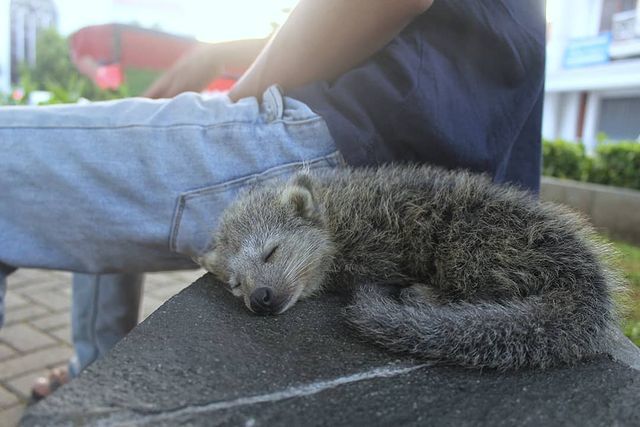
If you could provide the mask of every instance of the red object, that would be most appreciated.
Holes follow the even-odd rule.
[[[97,68],[95,79],[96,84],[102,89],[111,89],[115,90],[123,83],[124,77],[121,68],[119,64],[111,64],[113,65],[102,66]]]
[[[160,71],[167,69],[182,55],[190,49],[200,43],[192,38],[181,37],[158,31],[143,29],[138,27],[119,24],[107,24],[85,27],[72,34],[70,38],[70,43],[73,62],[77,63],[84,57],[90,57],[99,65],[118,63],[124,68],[135,68]]]
[[[244,69],[232,68],[225,67],[222,75],[208,85],[206,89],[208,91],[215,91],[224,92],[229,91],[244,72]]]
[[[13,90],[11,97],[14,101],[19,101],[23,99],[24,97],[24,92],[22,89],[18,88]]]
[[[225,78],[218,78],[212,82],[207,86],[206,90],[209,91],[225,92],[230,90],[236,81],[235,79]]]
[[[108,24],[85,27],[70,35],[70,43],[72,60],[79,71],[89,77],[101,88],[117,89],[124,81],[124,71],[131,68],[160,72],[168,69],[185,53],[201,43],[194,39],[173,35],[159,31],[145,29],[133,26],[118,24]],[[212,91],[226,91],[230,89],[244,70],[226,70],[225,74],[211,83],[206,89]]]

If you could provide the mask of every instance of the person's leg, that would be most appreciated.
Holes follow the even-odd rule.
[[[16,269],[1,262],[0,263],[0,329],[4,323],[5,313],[4,300],[6,292],[7,286],[7,277]]]
[[[340,159],[324,121],[302,103],[282,97],[277,89],[269,88],[261,106],[251,97],[232,104],[226,97],[204,98],[191,92],[169,100],[133,99],[82,106],[61,106],[26,108],[14,107],[0,108],[0,189],[0,234],[4,237],[0,249],[0,262],[15,265],[98,273],[152,271],[195,267],[189,257],[199,255],[205,248],[218,216],[239,189],[260,180],[288,174],[304,163],[312,167],[334,167]]]
[[[89,365],[106,354],[119,341],[137,325],[144,278],[144,274],[103,274],[99,275],[85,274],[73,274],[72,335],[74,354],[69,364],[69,372],[71,377],[75,377]]]
[[[52,369],[47,376],[37,378],[32,387],[31,393],[32,399],[36,401],[48,396],[58,388],[80,374],[84,369],[107,353],[127,334],[135,327],[138,321],[144,276],[143,274],[108,274],[96,275],[75,273],[73,278],[72,311],[71,315],[72,337],[74,352],[66,368]]]

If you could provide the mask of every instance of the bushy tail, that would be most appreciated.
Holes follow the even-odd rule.
[[[442,362],[470,367],[489,367],[503,370],[525,367],[536,367],[543,368],[561,364],[572,364],[583,358],[604,351],[605,337],[610,331],[615,319],[609,295],[596,298],[558,300],[546,301],[541,297],[528,297],[520,300],[501,303],[461,303],[438,305],[422,302],[403,303],[388,296],[377,286],[363,286],[357,291],[354,304],[347,309],[347,316],[350,323],[365,336],[394,352],[408,353]]]

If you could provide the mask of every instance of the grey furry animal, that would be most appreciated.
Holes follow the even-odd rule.
[[[317,175],[299,174],[287,183],[276,183],[247,192],[226,210],[214,238],[214,249],[199,260],[202,265],[221,279],[254,313],[279,315],[301,298],[306,298],[329,286],[356,288],[353,304],[347,310],[348,321],[363,335],[391,350],[463,366],[507,369],[568,364],[606,350],[606,338],[617,322],[611,294],[621,283],[606,263],[607,247],[596,239],[592,230],[583,219],[557,206],[537,201],[527,193],[508,186],[495,186],[486,177],[464,172],[446,171],[435,167],[389,166],[376,169],[345,169]],[[398,286],[397,296],[388,293],[382,284]]]

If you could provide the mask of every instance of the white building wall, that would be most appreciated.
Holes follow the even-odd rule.
[[[542,137],[550,139],[553,138],[558,134],[557,130],[559,121],[558,117],[559,109],[558,105],[560,96],[558,93],[553,93],[547,92],[545,95],[543,107]]]
[[[577,139],[577,126],[580,109],[580,93],[546,92],[543,110],[543,125],[542,134],[544,139],[562,139],[572,141]]]
[[[565,49],[569,41],[573,39],[597,35],[602,7],[602,0],[547,0],[547,19],[551,24],[551,30],[549,39],[547,41],[547,72],[554,72],[562,69],[562,65]]]
[[[10,9],[10,0],[0,0],[0,31],[4,31],[0,36],[0,92],[8,92],[10,89]]]
[[[597,143],[597,138],[598,130],[597,130],[600,107],[601,97],[599,92],[592,92],[588,94],[583,128],[583,136],[582,140],[589,154],[593,152]]]
[[[580,133],[588,151],[592,151],[597,141],[598,121],[602,99],[623,94],[632,94],[640,92],[640,57],[614,61],[608,63],[567,69],[563,67],[565,50],[572,39],[597,36],[599,32],[603,0],[547,0],[547,20],[552,23],[547,43],[547,73],[545,91],[545,106],[543,112],[543,137],[549,139],[561,139],[577,140]],[[582,129],[578,129],[580,122],[581,95],[586,94],[586,102],[582,119]]]
[[[559,104],[560,108],[558,133],[557,137],[567,140],[577,140],[577,130],[580,107],[580,98],[581,94],[578,92],[561,93],[561,103]]]

